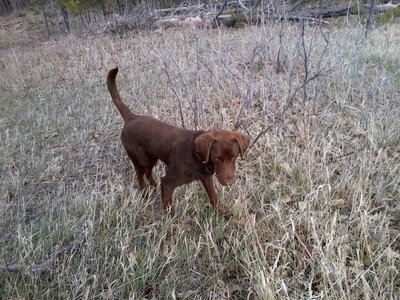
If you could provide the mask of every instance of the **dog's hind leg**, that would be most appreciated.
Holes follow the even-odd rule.
[[[157,184],[152,175],[152,170],[153,168],[156,164],[158,160],[157,158],[149,157],[148,156],[146,166],[145,175],[149,182],[149,184],[156,187],[157,185]]]

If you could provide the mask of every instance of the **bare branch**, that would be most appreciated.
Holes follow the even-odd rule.
[[[70,255],[78,250],[82,244],[84,244],[86,241],[87,232],[85,231],[81,233],[80,232],[79,236],[66,245],[59,248],[49,255],[48,259],[43,262],[38,264],[22,265],[17,263],[13,263],[4,265],[0,265],[0,273],[10,272],[10,273],[33,272],[41,272],[50,269],[51,266],[58,261],[63,259],[66,255]],[[93,227],[97,226],[100,221],[100,214],[93,222]]]
[[[219,11],[215,16],[213,20],[213,23],[218,26],[220,23],[219,19],[218,19],[219,17],[223,12],[227,6],[228,0],[225,0]]]
[[[321,63],[326,51],[329,44],[329,41],[323,33],[323,37],[326,43],[322,53],[318,61],[318,70],[311,76],[310,72],[309,59],[309,53],[311,50],[307,50],[305,39],[305,25],[303,21],[302,26],[301,39],[302,49],[301,56],[302,54],[305,73],[303,81],[300,85],[296,87],[287,100],[285,106],[277,118],[273,120],[269,117],[271,124],[261,131],[256,137],[250,147],[251,147],[265,134],[278,124],[284,127],[283,118],[286,113],[293,105],[296,96],[299,91],[303,89],[303,103],[307,102],[307,86],[310,82],[315,80],[320,77],[325,76],[331,73],[332,69],[325,70],[321,70]],[[280,44],[281,42],[281,36],[280,38]],[[278,56],[280,53],[278,50]]]
[[[241,123],[240,119],[243,112],[245,105],[247,109],[248,108],[252,100],[253,96],[253,81],[255,70],[255,58],[257,53],[258,47],[257,45],[253,50],[252,55],[250,62],[251,71],[249,75],[249,83],[247,84],[248,88],[247,90],[246,99],[242,104],[240,108],[239,112],[236,118],[235,124],[235,128],[239,127]]]
[[[185,128],[185,123],[183,114],[182,103],[182,98],[172,84],[172,82],[169,74],[167,70],[167,66],[164,61],[164,66],[162,69],[166,75],[168,80],[168,85],[174,93],[176,95],[178,102],[178,106],[181,119],[182,127]]]

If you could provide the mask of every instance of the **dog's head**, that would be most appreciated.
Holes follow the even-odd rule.
[[[206,162],[211,163],[214,167],[217,178],[221,185],[225,186],[235,184],[235,163],[239,154],[243,160],[243,154],[249,146],[250,140],[249,136],[242,133],[223,130],[213,130],[200,135],[195,141],[196,150],[200,153],[202,157]]]

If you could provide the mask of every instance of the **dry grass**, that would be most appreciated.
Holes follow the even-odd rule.
[[[70,37],[31,48],[23,47],[0,49],[0,91],[1,97],[0,130],[0,192],[0,266],[14,261],[21,264],[41,263],[59,246],[67,244],[83,231],[87,240],[70,255],[63,256],[45,272],[0,273],[0,288],[5,299],[15,297],[23,299],[60,298],[138,299],[143,298],[170,299],[396,299],[400,293],[400,189],[400,76],[399,29],[394,27],[377,30],[365,41],[363,28],[356,26],[328,29],[306,28],[304,43],[301,38],[301,26],[269,23],[265,28],[257,27],[234,30],[209,31],[175,30],[149,33],[118,39],[101,36],[85,38]],[[120,65],[119,85],[125,100],[135,112],[148,114],[172,123],[182,124],[177,102],[180,98],[186,127],[232,129],[242,106],[241,130],[247,130],[253,141],[264,128],[268,129],[248,152],[245,160],[238,163],[238,183],[230,189],[219,187],[221,202],[235,213],[229,221],[216,215],[209,206],[204,191],[196,184],[183,187],[175,194],[176,217],[165,216],[160,207],[160,189],[152,190],[148,199],[139,196],[132,181],[133,171],[119,141],[122,119],[113,105],[104,84],[107,70]],[[293,93],[305,81],[305,48],[309,77],[322,73],[306,85],[306,99],[303,88]],[[157,179],[164,171],[158,167]]]

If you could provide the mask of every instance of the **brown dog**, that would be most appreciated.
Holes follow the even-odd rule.
[[[225,130],[199,131],[192,131],[165,123],[151,117],[134,114],[122,100],[117,88],[115,79],[118,72],[118,67],[109,71],[107,78],[107,86],[113,100],[125,122],[121,135],[122,143],[135,168],[140,189],[145,189],[144,174],[151,185],[156,186],[156,183],[152,176],[152,169],[160,158],[166,165],[166,174],[161,179],[161,186],[162,206],[166,211],[171,208],[173,192],[177,187],[195,180],[200,180],[205,188],[211,204],[219,213],[225,212],[219,204],[213,183],[213,176],[214,172],[222,186],[232,185],[235,181],[235,162],[238,156],[243,154],[248,147],[250,141],[249,136],[244,134]]]

